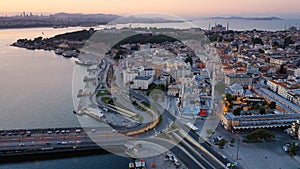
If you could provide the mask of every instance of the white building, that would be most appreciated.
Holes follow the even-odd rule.
[[[247,86],[252,84],[252,78],[250,76],[246,75],[241,75],[231,76],[227,75],[226,77],[225,75],[225,84],[228,86],[230,86],[234,84],[234,83],[238,83],[243,86]]]
[[[279,65],[279,66],[283,64],[287,63],[287,59],[280,56],[281,57],[270,57],[270,64],[273,65]]]
[[[295,68],[295,72],[294,75],[298,77],[300,77],[300,68],[296,69]]]
[[[142,70],[141,68],[140,76],[155,76],[155,70],[152,68],[143,68]]]
[[[278,83],[276,81],[272,80],[268,80],[267,83],[268,88],[274,92],[277,93],[278,87]]]
[[[134,89],[140,89],[147,90],[149,85],[153,82],[153,76],[136,76],[133,81],[133,85],[130,86]]]
[[[139,75],[137,70],[123,70],[123,80],[124,84],[126,84],[133,81],[135,77]]]

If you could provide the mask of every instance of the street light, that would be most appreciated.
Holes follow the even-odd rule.
[[[237,133],[237,145],[238,143],[237,148],[236,160],[238,160],[239,151],[240,141],[239,134],[240,136],[239,130]]]

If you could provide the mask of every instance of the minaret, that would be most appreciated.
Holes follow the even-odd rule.
[[[285,29],[283,30],[287,30],[287,24],[285,24]]]
[[[227,22],[227,32],[229,29],[229,22]]]

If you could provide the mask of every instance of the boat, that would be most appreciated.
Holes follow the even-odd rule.
[[[63,51],[63,50],[59,48],[55,50],[55,53],[59,55],[62,55]]]
[[[90,66],[94,64],[91,62],[87,62],[77,61],[76,59],[75,63],[79,65],[86,66]]]
[[[71,58],[72,56],[72,55],[71,51],[64,51],[62,54],[63,56],[67,58]]]
[[[55,25],[57,26],[53,26],[54,29],[63,28],[67,28],[67,26],[59,25]]]

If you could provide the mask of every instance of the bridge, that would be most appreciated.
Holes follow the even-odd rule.
[[[58,157],[68,157],[71,153],[73,157],[74,156],[86,154],[101,153],[108,153],[106,149],[112,150],[112,148],[114,152],[122,152],[124,151],[122,147],[118,138],[120,134],[116,132],[112,132],[111,129],[95,128],[50,128],[46,129],[29,129],[7,130],[0,130],[0,154],[1,162],[19,161],[19,160],[47,158],[52,156],[54,154]],[[92,136],[93,140],[88,136]],[[101,143],[101,147],[97,144]]]

